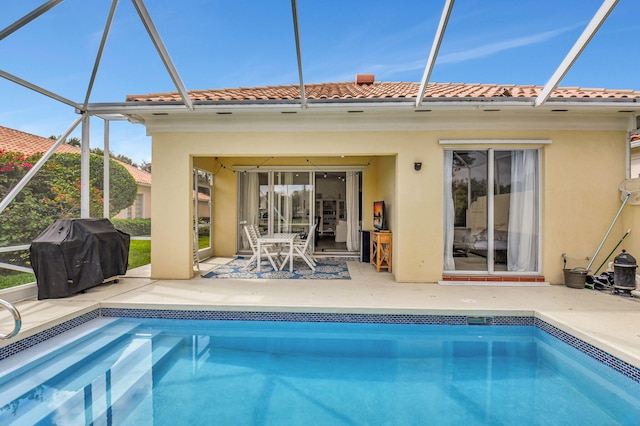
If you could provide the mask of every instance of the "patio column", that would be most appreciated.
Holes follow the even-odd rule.
[[[169,134],[153,135],[152,144],[153,174],[153,183],[151,189],[152,218],[151,245],[151,277],[155,279],[190,279],[193,275],[193,239],[192,160],[184,144],[176,143],[174,135],[173,141]]]

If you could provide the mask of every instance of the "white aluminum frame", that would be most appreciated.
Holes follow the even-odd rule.
[[[132,0],[134,6],[165,67],[182,99],[182,103],[160,106],[136,105],[129,103],[90,104],[90,97],[103,53],[119,0],[113,0],[107,18],[83,104],[71,100],[0,69],[0,77],[22,86],[72,107],[80,116],[65,133],[7,196],[0,201],[0,214],[78,124],[82,121],[83,125],[82,138],[82,170],[81,213],[82,217],[89,217],[89,198],[88,183],[89,167],[89,135],[90,117],[95,116],[105,120],[105,206],[103,214],[108,216],[109,190],[108,192],[109,121],[126,119],[136,122],[135,112],[159,110],[164,112],[177,111],[209,110],[217,107],[195,107],[184,84],[178,73],[145,5],[143,0]],[[557,86],[601,26],[617,5],[619,0],[603,0],[602,4],[584,31],[533,103],[533,107],[539,107],[547,102],[551,93]],[[434,38],[416,100],[410,104],[416,109],[422,106],[424,96],[454,4],[454,0],[445,0],[440,22]],[[300,91],[301,97],[299,103],[275,105],[287,109],[305,109],[309,106],[305,96],[297,1],[291,0],[291,7],[294,30]],[[58,5],[64,0],[49,0],[0,31],[0,41]],[[331,105],[312,105],[318,108],[337,108],[335,103]],[[516,108],[531,104],[525,102],[512,106]],[[366,105],[374,108],[384,106],[388,108],[389,104],[382,105]],[[353,108],[355,104],[347,104],[344,108]],[[409,103],[397,106],[407,108]],[[262,104],[260,108],[271,107]]]

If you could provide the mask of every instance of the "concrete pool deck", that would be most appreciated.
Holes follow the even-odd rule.
[[[132,270],[116,284],[104,284],[69,298],[41,300],[31,298],[14,303],[22,315],[22,328],[18,336],[0,343],[2,347],[98,308],[171,309],[184,310],[296,312],[392,313],[431,315],[510,316],[534,316],[640,369],[640,299],[613,295],[593,290],[568,288],[563,285],[514,287],[479,285],[441,285],[430,283],[396,283],[389,272],[376,273],[372,265],[353,261],[348,262],[351,280],[265,280],[209,279],[198,276],[190,280],[156,280],[149,278],[149,269],[144,267]],[[4,308],[0,313],[0,333],[7,333],[13,326],[13,320]],[[231,259],[215,258],[201,263],[203,273]]]

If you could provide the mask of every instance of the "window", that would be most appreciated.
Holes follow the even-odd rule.
[[[136,197],[135,206],[135,217],[138,218],[143,218],[143,214],[144,210],[143,208],[144,204],[144,195],[140,193],[138,193]]]
[[[539,271],[539,230],[540,226],[539,163],[539,153],[537,149],[506,150],[502,149],[445,150],[444,203],[444,270],[448,272],[457,271],[469,271],[489,273],[534,272]]]

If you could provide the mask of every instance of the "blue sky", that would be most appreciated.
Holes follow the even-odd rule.
[[[146,0],[145,4],[188,90],[229,87],[298,84],[298,78],[290,0]],[[545,85],[603,1],[599,0],[456,0],[431,81],[449,82]],[[445,0],[297,0],[305,83],[352,81],[357,73],[374,73],[377,81],[420,81]],[[67,0],[0,42],[0,69],[79,103],[83,102],[111,0]],[[90,102],[121,102],[129,94],[176,91],[130,0],[120,0]],[[559,85],[640,90],[640,19],[640,0],[622,0]],[[77,116],[71,108],[0,78],[0,125],[48,137],[63,133]],[[114,122],[111,126],[111,151],[131,157],[136,162],[151,161],[150,139],[142,125]],[[0,30],[40,5],[44,0],[7,0],[0,2]],[[91,146],[102,146],[102,121],[93,119]]]

